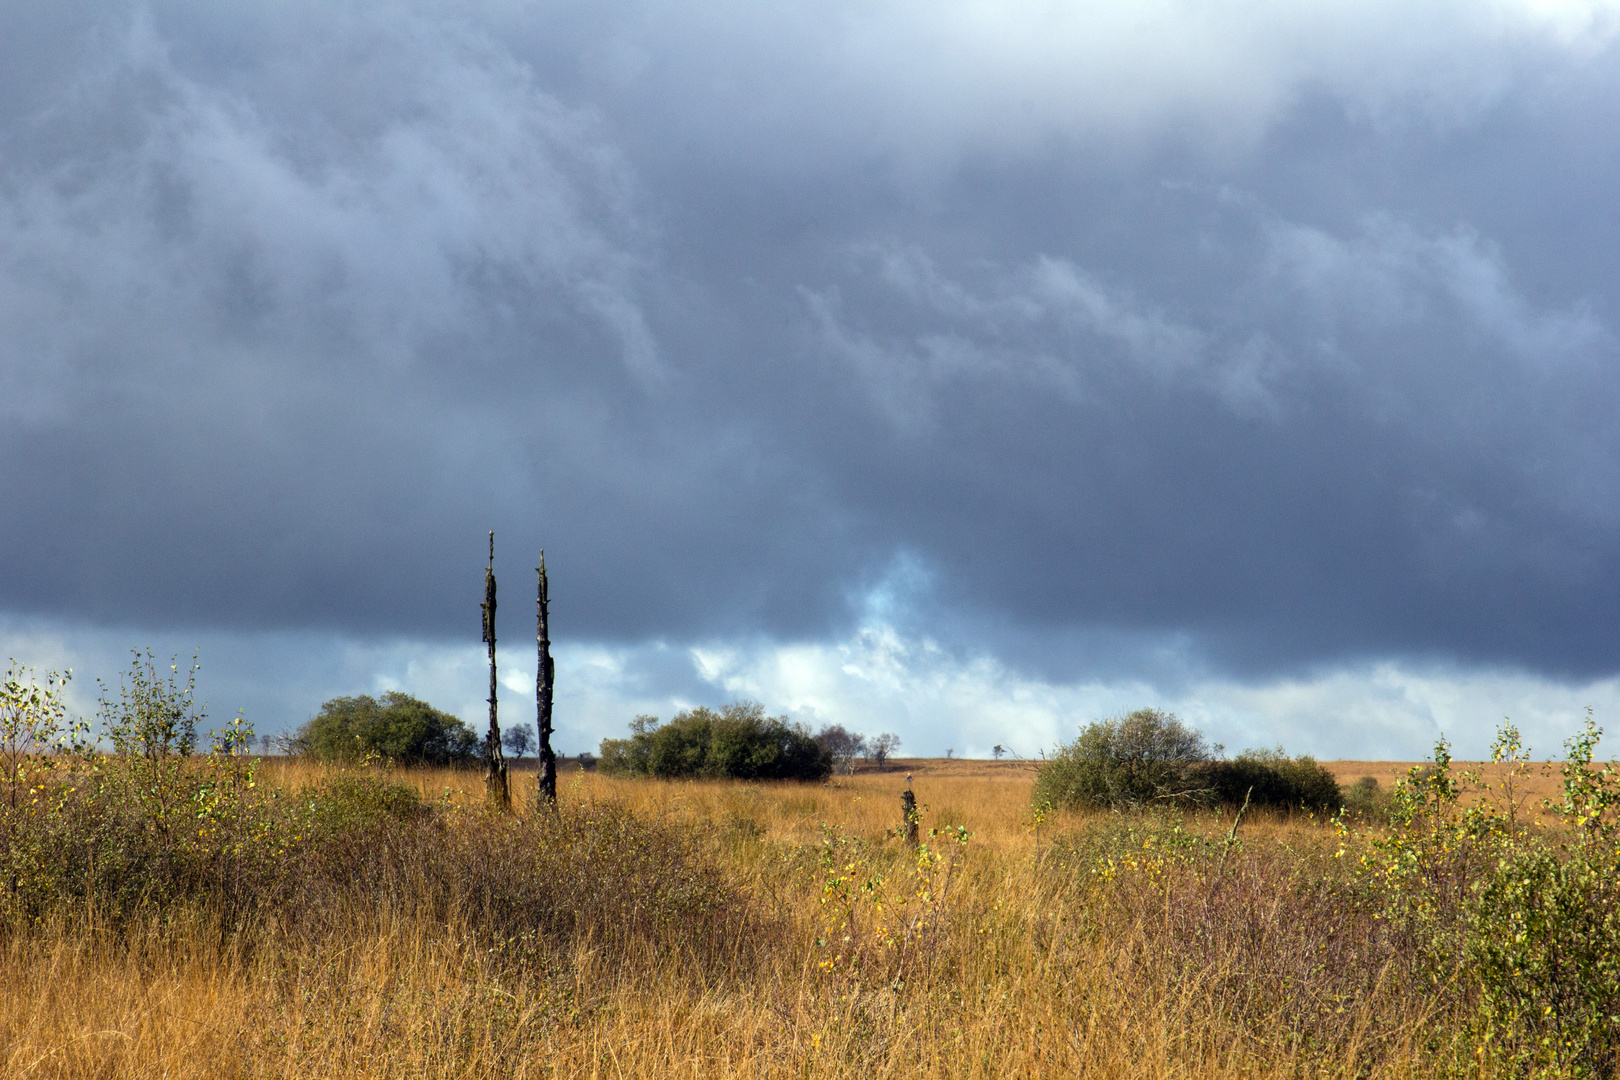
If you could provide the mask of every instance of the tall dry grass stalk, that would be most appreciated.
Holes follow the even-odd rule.
[[[938,830],[919,856],[899,842],[901,773],[843,776],[824,786],[620,781],[567,771],[558,780],[563,825],[549,825],[520,797],[517,822],[484,814],[476,774],[426,771],[393,773],[434,807],[434,824],[400,824],[358,841],[389,850],[330,848],[325,858],[353,861],[304,871],[281,900],[232,923],[202,900],[109,921],[90,904],[64,907],[34,925],[11,925],[0,938],[0,1075],[13,1078],[394,1077],[866,1077],[1430,1075],[1445,1004],[1403,993],[1399,954],[1349,892],[1335,893],[1330,831],[1308,820],[1244,820],[1246,846],[1211,873],[1212,861],[1180,858],[1176,844],[1217,843],[1232,823],[1214,817],[1160,825],[1115,818],[1042,818],[1029,809],[1030,773],[1009,768],[917,779],[924,834]],[[536,837],[521,830],[550,828],[551,876],[574,884],[568,896],[531,889],[522,860]],[[274,761],[260,774],[263,785],[291,794],[323,783],[325,769]],[[614,880],[615,865],[652,881]]]

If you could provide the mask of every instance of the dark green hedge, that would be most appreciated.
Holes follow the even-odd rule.
[[[642,716],[631,723],[631,737],[601,742],[599,769],[614,775],[646,775],[669,778],[706,778],[818,780],[831,774],[833,756],[801,726],[789,723],[785,717],[767,717],[758,702],[738,702],[713,710],[704,706],[684,711],[662,726],[656,718]]]
[[[1228,806],[1240,806],[1247,800],[1253,806],[1335,813],[1344,805],[1343,794],[1334,776],[1309,756],[1291,758],[1279,749],[1274,751],[1247,750],[1233,759],[1207,762],[1196,768],[1195,774],[1209,801]]]

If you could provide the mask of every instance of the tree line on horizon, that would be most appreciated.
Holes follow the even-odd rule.
[[[599,752],[600,768],[611,775],[756,779],[821,779],[835,772],[850,772],[858,758],[883,768],[900,745],[900,737],[888,732],[871,738],[834,723],[814,734],[783,716],[769,717],[758,702],[738,701],[712,709],[703,705],[682,711],[664,725],[655,717],[642,715],[631,721],[629,738],[602,740]],[[406,766],[471,767],[483,761],[484,745],[472,728],[457,717],[408,694],[393,690],[377,698],[366,694],[332,698],[284,744],[287,752],[332,762],[352,762],[371,757]],[[534,734],[529,725],[511,725],[501,733],[505,748],[520,759],[532,747]]]

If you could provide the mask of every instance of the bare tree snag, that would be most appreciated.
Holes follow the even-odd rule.
[[[537,568],[537,726],[539,742],[539,758],[537,776],[537,795],[542,805],[554,805],[556,800],[556,757],[551,745],[554,680],[554,662],[550,651],[548,582],[542,548],[540,555],[540,564]]]
[[[903,825],[906,842],[914,848],[918,846],[920,816],[911,786],[911,773],[906,776],[907,785],[901,797],[903,816]]]
[[[490,669],[489,680],[489,721],[484,746],[486,765],[486,786],[488,799],[493,806],[504,811],[510,810],[511,802],[508,770],[504,758],[497,716],[496,621],[496,581],[493,570],[494,532],[489,532],[489,562],[486,569],[485,598],[482,606],[483,640],[487,643]]]

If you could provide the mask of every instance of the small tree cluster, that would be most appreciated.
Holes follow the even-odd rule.
[[[767,717],[761,704],[743,701],[723,706],[718,710],[700,707],[682,712],[664,725],[656,717],[638,716],[631,724],[630,738],[610,739],[601,742],[599,769],[610,775],[645,775],[670,778],[716,778],[817,780],[831,774],[834,758],[803,726],[790,723],[786,717]]]
[[[471,763],[478,758],[479,740],[476,734],[455,716],[443,712],[407,694],[391,690],[380,701],[368,695],[335,698],[324,703],[319,713],[299,729],[295,742],[297,750],[327,761],[352,761],[370,755],[407,765],[454,765]]]
[[[841,773],[853,772],[855,758],[860,757],[873,762],[881,769],[885,767],[888,758],[900,744],[900,738],[890,732],[871,737],[847,731],[840,725],[830,725],[823,728],[816,736],[817,741],[832,755],[835,771]]]
[[[1176,803],[1271,806],[1279,808],[1336,811],[1344,802],[1335,778],[1309,757],[1290,758],[1282,751],[1246,751],[1231,760],[1215,758],[1203,736],[1170,713],[1148,707],[1114,719],[1096,721],[1084,727],[1076,740],[1063,746],[1040,767],[1034,791],[1034,801],[1060,808],[1114,808]]]
[[[847,731],[842,725],[827,725],[815,736],[817,743],[831,756],[834,772],[845,774],[853,772],[854,759],[865,756],[868,752],[868,739],[863,735]]]

